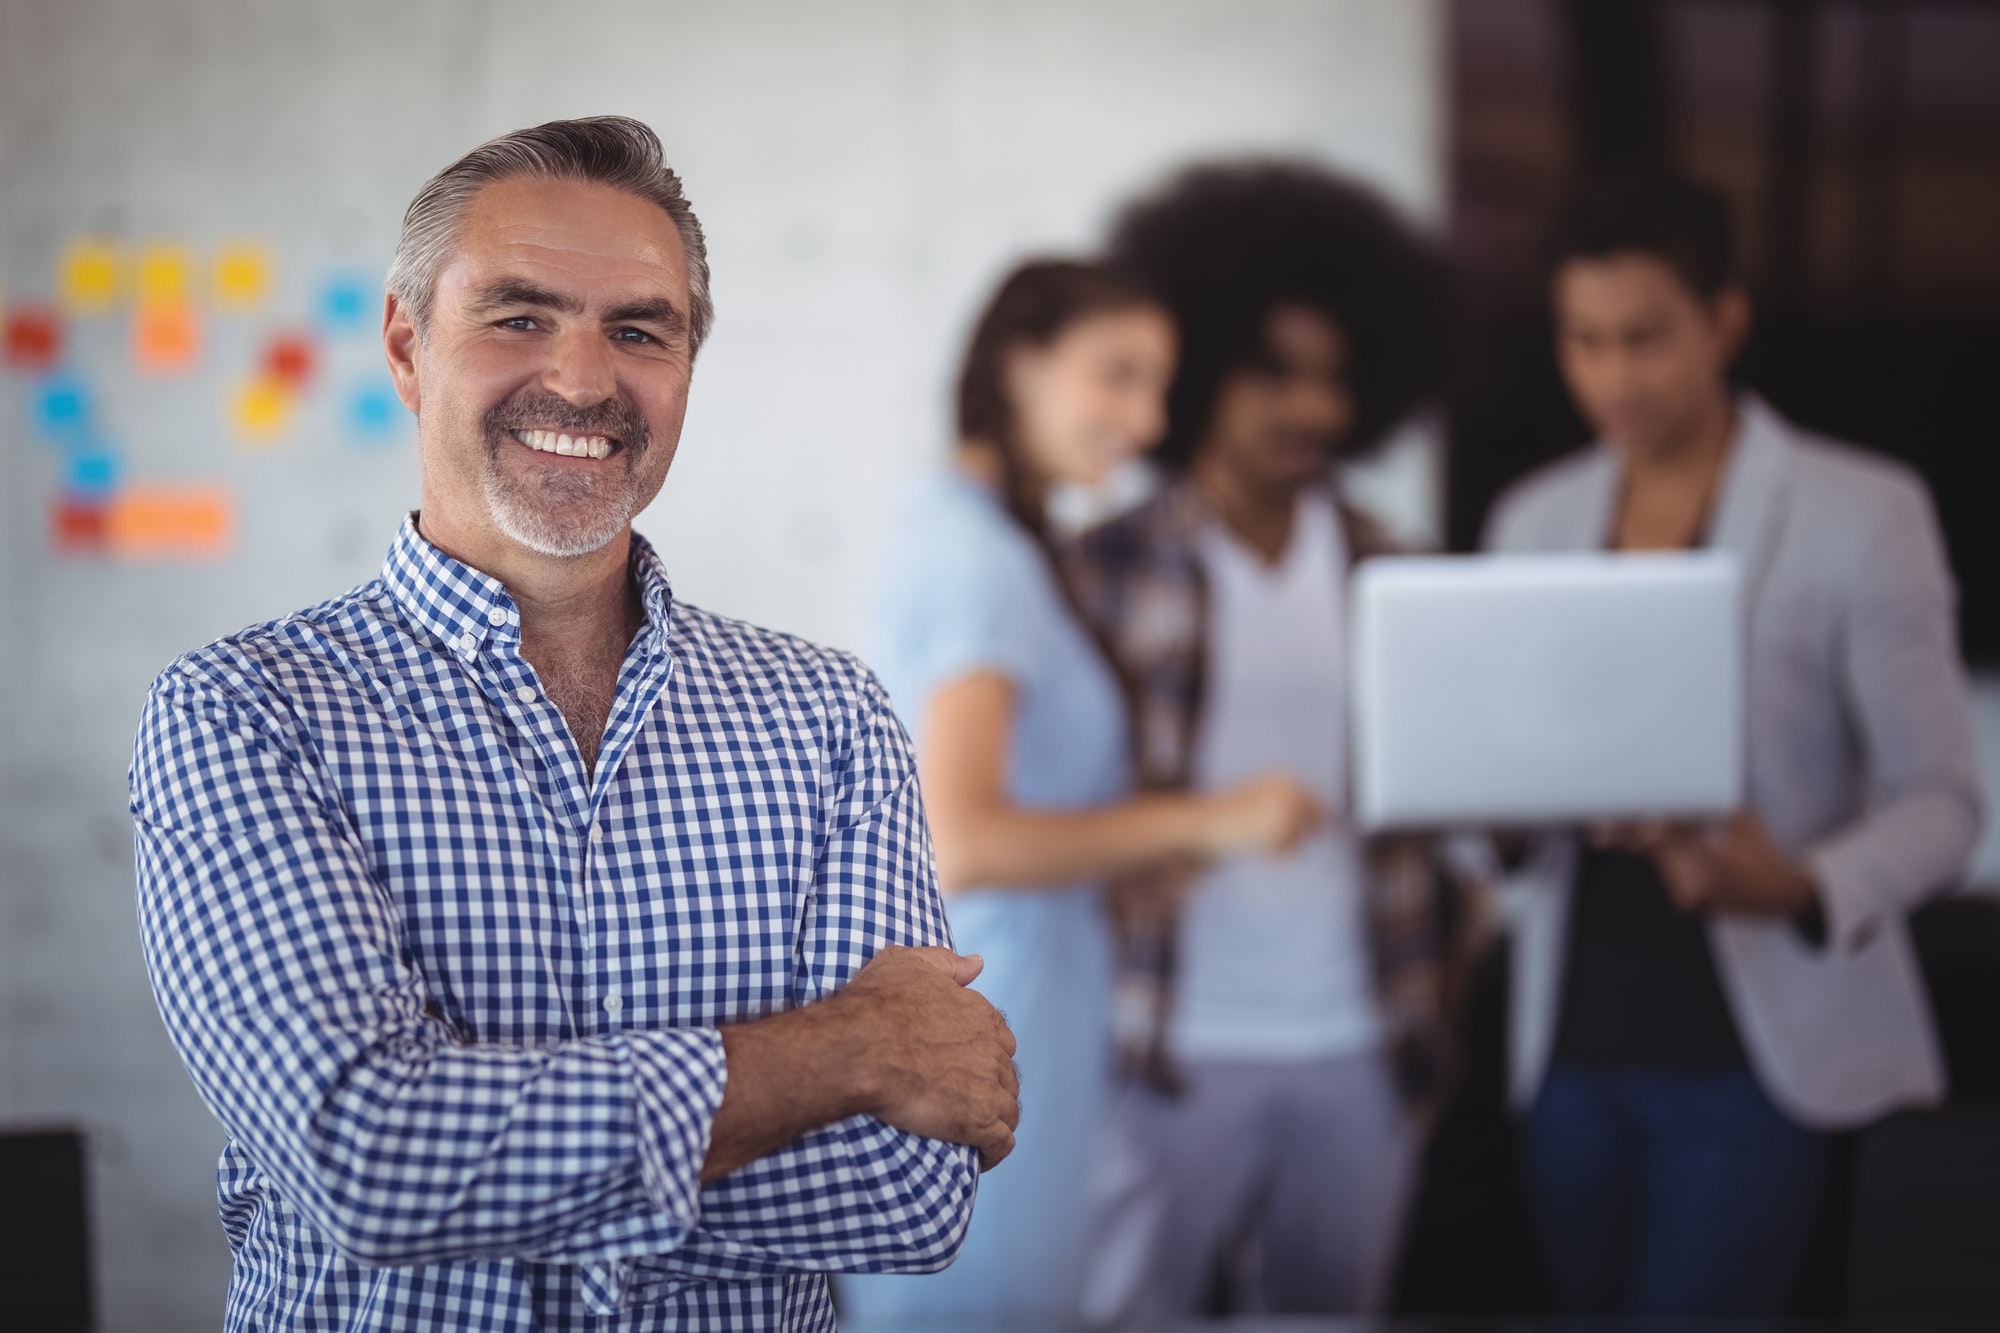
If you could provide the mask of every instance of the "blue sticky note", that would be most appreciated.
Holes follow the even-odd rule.
[[[108,445],[96,442],[71,451],[65,459],[64,491],[69,495],[97,499],[105,498],[116,489],[122,470],[119,458]]]
[[[321,321],[330,333],[347,334],[366,332],[370,322],[372,286],[367,279],[355,273],[339,273],[330,276],[322,287],[320,310]]]
[[[90,396],[88,388],[81,380],[68,373],[59,373],[43,380],[29,393],[38,428],[51,439],[61,442],[72,441],[87,428],[90,417]]]
[[[393,442],[404,415],[402,405],[390,383],[374,381],[355,387],[349,395],[347,414],[350,432],[362,443],[381,444]]]

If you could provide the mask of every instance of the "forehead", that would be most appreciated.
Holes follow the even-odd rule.
[[[1263,331],[1268,352],[1290,362],[1312,364],[1338,362],[1345,353],[1345,338],[1339,325],[1326,313],[1313,306],[1299,302],[1287,301],[1274,306],[1266,317]]]
[[[1658,312],[1700,303],[1667,259],[1647,252],[1629,250],[1599,257],[1571,258],[1560,265],[1553,278],[1557,312],[1570,317],[1613,317]]]
[[[465,213],[454,254],[439,276],[437,296],[442,304],[468,289],[503,278],[530,280],[589,302],[645,296],[666,296],[685,311],[687,303],[686,255],[671,219],[657,204],[612,187],[592,182],[517,178],[483,186]]]

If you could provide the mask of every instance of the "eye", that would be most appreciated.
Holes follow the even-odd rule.
[[[616,330],[612,335],[615,340],[632,342],[642,344],[657,341],[651,335],[640,329],[629,327],[623,327]]]
[[[533,331],[537,326],[534,317],[523,315],[506,318],[498,321],[496,326],[515,331]]]

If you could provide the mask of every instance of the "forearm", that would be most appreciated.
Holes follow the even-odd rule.
[[[1178,795],[1151,795],[1107,807],[1078,811],[1042,811],[999,803],[946,820],[933,820],[940,881],[949,893],[988,884],[1028,888],[1055,887],[1129,871],[1166,858],[1206,852],[1196,798]]]
[[[642,1268],[665,1279],[725,1280],[770,1271],[929,1272],[943,1267],[955,1255],[969,1221],[979,1174],[975,1149],[901,1131],[872,1118],[857,1116],[812,1132],[703,1189],[700,1223],[680,1246],[642,1261]],[[797,1187],[806,1178],[816,1183],[809,1191]]]
[[[705,1185],[772,1153],[812,1131],[868,1110],[872,1103],[865,1052],[854,1049],[853,1024],[843,1021],[844,1002],[837,998],[765,1019],[723,1027],[721,1034],[727,1070],[723,1099],[716,1113],[700,1177]]]
[[[420,1019],[353,1035],[294,1011],[251,1023],[206,1021],[179,1011],[168,1022],[206,1101],[279,1192],[341,1253],[366,1266],[399,1266],[498,1256],[577,1261],[631,1240],[639,1223],[662,1249],[679,1243],[698,1215],[698,1172],[707,1126],[722,1095],[722,1054],[713,1029],[577,1040],[550,1047],[462,1044]]]

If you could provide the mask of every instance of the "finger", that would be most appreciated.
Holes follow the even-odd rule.
[[[1011,1130],[997,1124],[987,1135],[982,1135],[978,1146],[981,1162],[981,1173],[991,1170],[1011,1154],[1015,1146],[1015,1137]]]
[[[1662,877],[1675,904],[1684,911],[1692,911],[1706,905],[1709,877],[1702,866],[1687,854],[1668,849],[1660,854],[1657,861]]]
[[[959,986],[967,986],[981,974],[984,966],[983,957],[977,954],[959,955],[943,950],[948,972]]]

